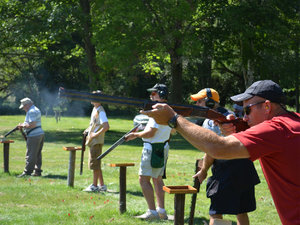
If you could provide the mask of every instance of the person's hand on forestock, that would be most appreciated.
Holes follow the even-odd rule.
[[[126,142],[132,140],[133,140],[137,137],[134,132],[128,134],[124,137]]]
[[[234,133],[236,133],[236,128],[233,123],[221,123],[223,124],[216,122],[218,126],[219,126],[221,131],[224,136],[226,136],[230,135]],[[226,117],[229,120],[233,120],[237,118],[232,114],[231,114]]]

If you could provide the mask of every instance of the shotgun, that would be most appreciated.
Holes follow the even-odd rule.
[[[20,128],[20,131],[23,136],[25,141],[27,141],[27,136],[24,131],[23,128]]]
[[[19,130],[18,126],[15,127],[4,135],[2,139],[4,139],[12,133],[16,131],[17,130]],[[25,133],[21,127],[20,130],[20,131],[23,136],[26,142],[27,138],[27,137]]]
[[[59,98],[65,98],[73,100],[86,101],[90,102],[93,101],[110,104],[122,105],[126,105],[140,108],[146,110],[151,110],[153,105],[159,102],[154,101],[134,98],[114,96],[109,95],[100,93],[93,93],[73,90],[65,89],[60,86],[58,94]],[[233,123],[236,127],[237,132],[245,130],[249,128],[248,124],[241,118],[237,118],[234,120],[227,120],[226,116],[207,107],[204,107],[193,105],[173,104],[169,104],[170,108],[171,106],[175,112],[185,117],[189,116],[194,117],[202,117],[217,121],[220,123]]]
[[[117,141],[111,146],[110,146],[108,150],[107,150],[99,156],[98,155],[97,160],[101,160],[103,158],[110,152],[118,146],[122,144],[125,140],[126,135],[127,135],[132,132],[136,131],[137,129],[140,125],[141,124],[137,124],[136,126],[125,134]]]
[[[5,138],[9,135],[17,130],[18,130],[18,126],[15,127],[4,135],[4,139]]]
[[[82,149],[81,154],[80,169],[80,175],[82,175],[83,169],[84,154],[85,150],[86,142],[86,138],[88,134],[89,133],[84,132],[82,136]]]

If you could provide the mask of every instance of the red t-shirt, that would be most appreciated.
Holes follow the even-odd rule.
[[[264,174],[280,218],[283,225],[291,225],[300,224],[300,117],[286,113],[286,114],[278,116],[250,128],[243,132],[234,134],[235,137],[240,140],[247,149],[250,155],[250,159],[253,161],[259,159]]]

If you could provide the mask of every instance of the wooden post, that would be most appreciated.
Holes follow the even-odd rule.
[[[70,151],[69,156],[69,162],[68,173],[68,177],[67,182],[68,180],[68,186],[73,187],[74,187],[74,181],[75,167],[76,155],[76,151]]]
[[[119,164],[110,164],[111,167],[120,167],[119,182],[119,190],[120,188],[119,195],[119,210],[121,214],[125,212],[126,212],[126,172],[127,166],[134,166],[134,163],[123,163]]]
[[[174,218],[174,225],[184,225],[184,212],[185,198],[185,194],[190,194],[197,193],[197,189],[194,188],[194,187],[187,185],[183,186],[163,186],[163,190],[169,193],[170,194],[175,194],[174,201],[174,211],[175,209]]]
[[[174,211],[175,209],[174,216],[174,224],[177,225],[183,225],[184,223],[184,214],[185,198],[185,194],[175,194],[174,201]]]
[[[74,179],[75,169],[76,153],[77,150],[81,150],[81,147],[63,147],[64,150],[70,152],[69,155],[69,161],[68,176],[67,180],[68,184],[68,186],[73,187],[74,187]]]
[[[4,172],[9,173],[9,144],[15,142],[11,140],[7,140],[5,141],[0,141],[0,143],[1,143],[5,144],[3,146],[3,158],[4,168]]]

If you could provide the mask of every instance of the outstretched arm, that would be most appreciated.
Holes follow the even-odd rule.
[[[209,130],[199,126],[191,122],[180,116],[179,116],[177,120],[177,125],[176,130],[189,142],[196,148],[205,152],[215,159],[225,159],[244,158],[248,158],[250,157],[248,152],[244,145],[236,138],[230,135],[226,137],[222,137]],[[157,123],[162,124],[167,124],[170,119],[176,114],[172,108],[165,104],[157,104],[153,106],[153,110],[140,112],[154,118]]]
[[[127,135],[126,135],[125,139],[126,141],[133,140],[136,138],[150,138],[154,136],[157,130],[157,128],[149,128],[145,130],[140,132],[132,132]]]

